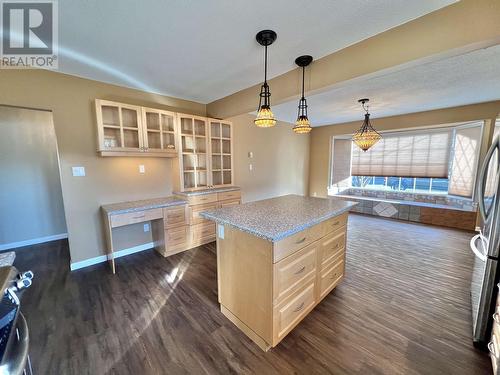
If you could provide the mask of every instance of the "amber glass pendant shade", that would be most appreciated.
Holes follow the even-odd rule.
[[[307,102],[305,98],[304,92],[305,72],[305,67],[309,65],[313,60],[312,56],[304,55],[296,58],[295,62],[298,66],[302,68],[302,95],[298,105],[298,113],[296,123],[292,130],[297,134],[305,134],[309,133],[312,129],[308,117],[308,107]]]
[[[366,111],[364,120],[362,125],[360,129],[353,134],[352,140],[357,146],[365,152],[377,143],[382,137],[372,126],[370,120],[370,115],[366,106],[365,105],[370,99],[360,99],[359,101],[362,105],[363,109]]]
[[[259,110],[258,111],[256,119],[254,121],[255,125],[259,127],[266,128],[271,127],[276,125],[276,120],[271,110],[268,106],[261,106]]]

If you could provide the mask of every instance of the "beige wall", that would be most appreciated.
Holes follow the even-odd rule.
[[[148,93],[47,71],[25,70],[0,70],[0,104],[52,110],[60,156],[62,188],[70,245],[71,261],[76,262],[104,254],[104,243],[101,218],[98,207],[103,204],[131,200],[165,196],[171,194],[172,184],[170,173],[171,165],[170,159],[150,158],[106,158],[98,157],[96,151],[97,147],[94,102],[95,97],[195,114],[205,115],[206,105]],[[143,233],[142,225],[137,225],[125,233],[118,231],[116,240],[119,247],[127,247],[151,241],[150,233]],[[71,177],[71,166],[84,166],[86,170],[86,177]],[[146,174],[141,176],[138,172],[138,164],[146,165]]]
[[[258,128],[253,124],[254,116],[246,114],[230,118],[233,123],[233,129],[235,141],[234,148],[235,178],[236,184],[242,187],[243,200],[247,202],[287,194],[294,194],[307,195],[308,168],[309,162],[309,135],[300,135],[293,133],[291,124],[279,121],[275,127],[266,129]],[[248,152],[253,152],[253,158],[248,157]],[[249,171],[249,164],[253,164],[253,170]]]
[[[490,128],[494,123],[494,119],[500,111],[500,101],[491,102],[457,107],[402,115],[376,119],[372,119],[372,124],[378,131],[386,131],[434,126],[441,124],[448,124],[479,120],[486,120],[486,125],[484,133],[485,137],[491,137],[491,132]],[[309,194],[323,197],[327,196],[330,156],[330,143],[333,136],[351,134],[361,126],[362,118],[358,121],[314,128],[311,133],[309,177]],[[480,162],[484,155],[487,147],[487,142],[483,140],[480,158]]]
[[[0,179],[1,183],[0,194],[0,247],[8,247],[10,243],[64,234],[67,230],[65,221],[60,179],[56,137],[51,112],[0,106]]]

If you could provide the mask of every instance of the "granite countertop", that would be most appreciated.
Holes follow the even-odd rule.
[[[101,206],[101,210],[108,215],[113,215],[146,210],[150,209],[167,207],[186,204],[188,203],[185,200],[171,196],[170,197],[158,198],[135,201],[115,203]]]
[[[306,197],[295,195],[287,195],[279,197],[228,207],[207,211],[200,213],[202,217],[220,224],[229,225],[272,242],[276,242],[330,218],[334,217],[347,211],[358,203],[332,198],[324,198]]]
[[[177,192],[173,192],[173,194],[183,196],[192,196],[203,195],[220,192],[226,192],[231,191],[240,190],[240,187],[234,186],[229,186],[227,187],[214,188],[210,188],[199,190],[193,191]]]

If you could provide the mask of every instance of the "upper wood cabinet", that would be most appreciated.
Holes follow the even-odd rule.
[[[179,144],[180,151],[178,185],[175,187],[181,191],[198,190],[213,187],[227,186],[233,184],[233,150],[232,125],[230,122],[182,114],[178,114],[179,130],[179,135],[180,139]]]
[[[96,99],[96,110],[98,137],[98,150],[102,156],[142,156],[177,157],[175,130],[175,115],[171,112],[103,100]]]
[[[143,107],[142,110],[144,138],[144,146],[146,151],[155,152],[163,152],[172,153],[177,151],[176,143],[177,143],[175,135],[176,134],[175,127],[175,113],[171,112]]]
[[[179,143],[180,147],[179,167],[180,171],[181,186],[180,190],[192,190],[201,189],[209,187],[209,141],[208,134],[207,119],[203,117],[182,114],[178,114],[179,132],[180,139]]]
[[[211,185],[217,187],[231,185],[233,184],[233,146],[232,125],[230,122],[214,119],[209,119],[210,151],[211,181]]]

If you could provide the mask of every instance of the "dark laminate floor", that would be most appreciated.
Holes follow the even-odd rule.
[[[273,373],[396,374],[487,374],[491,370],[488,357],[473,348],[470,335],[469,285],[472,257],[468,248],[469,233],[357,215],[350,215],[346,278],[286,339],[269,353],[264,353],[228,321],[218,310],[216,291],[216,260],[213,244],[165,259],[152,250],[118,259],[118,275],[112,276],[104,264],[69,273],[67,244],[65,240],[18,250],[17,266],[21,269],[32,269],[36,276],[33,287],[24,294],[23,306],[31,331],[33,364],[37,374],[117,374],[246,373],[269,374]]]

